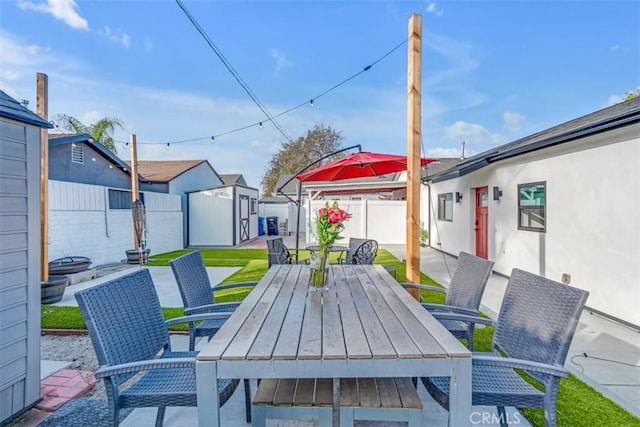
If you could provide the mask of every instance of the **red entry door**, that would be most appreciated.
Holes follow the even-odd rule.
[[[475,219],[475,240],[476,256],[488,259],[488,246],[487,242],[488,230],[488,187],[476,188]]]

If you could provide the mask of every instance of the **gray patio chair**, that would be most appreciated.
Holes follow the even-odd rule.
[[[474,353],[472,357],[472,405],[496,405],[502,426],[507,426],[505,406],[543,408],[547,427],[556,426],[556,400],[560,379],[570,375],[564,367],[566,356],[582,311],[589,293],[543,277],[513,268],[495,327],[490,353]],[[441,406],[447,409],[449,402],[449,377],[429,377],[421,379],[427,390]],[[544,386],[542,392],[523,379],[515,370],[522,370]],[[454,319],[471,317],[452,313],[437,313],[433,316]],[[477,317],[474,322],[492,324],[490,320]],[[499,351],[505,353],[504,358]]]
[[[298,260],[297,262],[291,254],[288,248],[285,246],[282,238],[275,238],[267,240],[268,256],[268,265],[269,269],[272,265],[283,264],[296,264],[308,263],[308,260]]]
[[[157,293],[148,269],[142,269],[110,281],[75,293],[75,297],[90,335],[100,367],[95,373],[96,377],[104,380],[113,426],[119,425],[119,412],[121,408],[136,407],[158,407],[156,426],[162,426],[166,406],[197,406],[195,367],[196,351],[172,352],[167,325],[194,320],[180,317],[165,322]],[[239,380],[227,380],[218,381],[220,405],[224,404],[237,388]],[[197,315],[201,318],[228,318],[227,313]]]
[[[196,250],[169,261],[180,292],[184,307],[184,314],[188,315],[214,312],[233,312],[240,304],[239,302],[225,303],[215,303],[214,292],[220,290],[255,286],[258,282],[244,282],[224,284],[212,286],[200,251]],[[212,337],[219,329],[226,319],[215,319],[198,322],[189,322],[189,350],[194,350],[196,337]]]
[[[188,317],[195,314],[209,313],[232,312],[239,306],[240,302],[226,303],[215,303],[214,292],[220,290],[237,288],[254,287],[258,282],[242,282],[223,284],[212,287],[201,252],[196,250],[169,261],[180,292],[184,307],[184,314]],[[189,350],[194,351],[196,337],[206,337],[210,339],[220,328],[227,318],[220,319],[207,319],[200,322],[189,322]],[[249,385],[249,381],[244,379],[247,422],[251,422],[251,399]]]
[[[451,312],[475,316],[479,315],[478,309],[488,280],[492,272],[494,262],[465,252],[459,252],[457,266],[448,289],[432,286],[409,283],[402,283],[403,287],[440,292],[446,292],[445,304],[436,304],[422,303],[423,307],[432,312]],[[468,348],[473,352],[474,344],[474,323],[454,320],[441,320],[442,324],[458,339],[466,338]]]

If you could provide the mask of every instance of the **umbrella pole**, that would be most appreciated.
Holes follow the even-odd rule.
[[[300,211],[301,197],[302,181],[299,181],[297,195],[297,200],[293,201],[289,196],[282,192],[282,189],[298,175],[304,172],[313,166],[319,163],[325,159],[332,156],[351,149],[358,148],[358,151],[361,151],[361,147],[359,144],[351,146],[333,152],[325,155],[319,159],[309,164],[300,170],[282,185],[277,189],[277,193],[280,193],[293,202],[297,204],[297,214],[296,237],[295,249],[296,257],[296,262],[298,261],[299,243],[299,227]]]
[[[295,254],[296,260],[296,264],[299,260],[299,235],[300,213],[301,196],[302,188],[302,183],[303,182],[299,181],[297,191],[297,199],[296,203],[297,207],[296,228]]]

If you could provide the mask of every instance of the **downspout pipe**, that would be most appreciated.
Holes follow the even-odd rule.
[[[337,154],[353,149],[357,148],[359,153],[362,149],[360,144],[356,144],[330,153],[323,156],[319,159],[309,164],[300,170],[277,189],[277,193],[281,194],[296,205],[297,209],[296,237],[295,246],[295,259],[297,263],[299,259],[299,230],[300,208],[301,203],[302,181],[299,180],[297,192],[297,200],[293,200],[286,194],[282,192],[282,189],[300,174],[304,172],[326,159]]]

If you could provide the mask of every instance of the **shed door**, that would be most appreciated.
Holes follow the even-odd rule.
[[[249,240],[249,220],[250,216],[249,203],[249,195],[240,195],[240,215],[239,219],[240,227],[240,243]]]
[[[488,255],[488,245],[487,241],[488,229],[488,187],[476,188],[475,207],[475,240],[476,256],[487,259]]]

